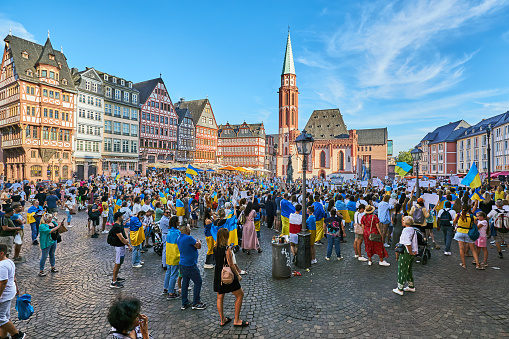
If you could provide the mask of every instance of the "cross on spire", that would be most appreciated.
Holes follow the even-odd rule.
[[[48,29],[48,40],[50,37],[50,31]]]

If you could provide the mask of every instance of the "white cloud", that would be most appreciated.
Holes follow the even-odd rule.
[[[14,35],[27,40],[32,41],[36,41],[33,34],[27,31],[24,26],[20,23],[7,19],[4,14],[0,14],[0,35],[2,38],[6,36],[11,32],[13,36]]]

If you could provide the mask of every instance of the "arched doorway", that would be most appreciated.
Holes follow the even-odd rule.
[[[318,176],[320,179],[324,179],[326,178],[326,174],[324,170],[320,170],[318,174]]]

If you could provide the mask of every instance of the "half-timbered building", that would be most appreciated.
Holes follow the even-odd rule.
[[[195,137],[196,135],[195,146],[196,150],[194,156],[194,162],[201,163],[217,163],[217,149],[218,129],[211,105],[208,99],[203,99],[190,101],[186,101],[182,98],[176,105],[178,109],[188,108],[191,113],[195,127]]]
[[[177,142],[178,146],[177,161],[187,163],[194,161],[195,143],[195,128],[191,113],[188,108],[182,109],[175,109],[178,116],[178,135]]]
[[[226,166],[260,168],[264,168],[265,162],[265,147],[266,137],[263,123],[257,124],[249,124],[245,123],[238,125],[232,125],[228,123],[224,125],[219,125],[218,136],[218,155],[221,164]]]
[[[48,37],[44,46],[9,34],[4,40],[5,46],[2,60],[0,80],[0,124],[5,165],[5,174],[7,179],[26,179],[30,180],[71,178],[74,161],[73,157],[72,140],[74,128],[75,96],[76,92],[65,56],[62,52],[53,49],[48,32]]]

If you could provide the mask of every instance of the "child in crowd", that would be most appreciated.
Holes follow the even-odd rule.
[[[479,233],[479,238],[475,242],[476,250],[479,256],[482,248],[483,254],[483,262],[481,265],[485,267],[488,266],[487,260],[488,260],[487,240],[487,236],[488,224],[486,219],[486,215],[483,211],[479,211],[476,215],[477,219],[477,226]]]

